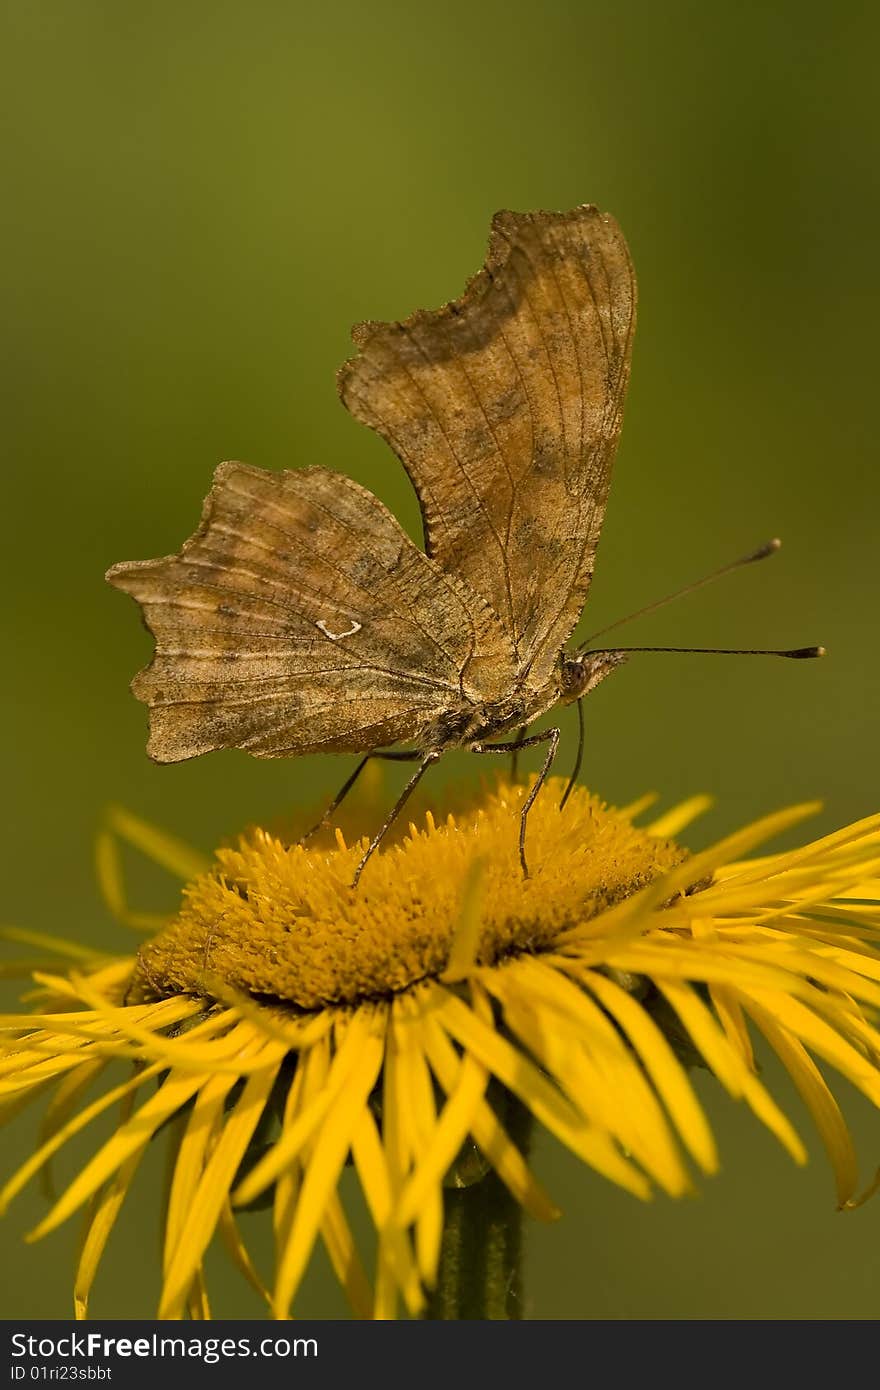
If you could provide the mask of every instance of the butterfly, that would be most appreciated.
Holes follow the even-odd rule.
[[[565,650],[589,592],[622,418],[636,317],[636,282],[627,244],[615,219],[590,205],[567,212],[499,213],[493,218],[487,259],[458,300],[399,322],[359,324],[351,333],[358,352],[338,373],[339,395],[352,416],[381,434],[401,461],[418,495],[424,527],[424,551],[414,544],[382,502],[352,479],[319,466],[274,473],[231,461],[218,466],[198,529],[175,556],[112,566],[106,578],[138,601],[157,645],[151,663],[131,684],[150,712],[149,755],[162,764],[234,747],[264,758],[329,751],[363,756],[319,824],[326,823],[371,757],[414,761],[416,769],[358,866],[353,884],[427,768],[452,747],[490,755],[544,744],[544,763],[520,810],[519,853],[524,874],[527,815],[554,762],[561,733],[556,726],[527,737],[528,726],[555,706],[579,701],[627,658],[626,650]]]

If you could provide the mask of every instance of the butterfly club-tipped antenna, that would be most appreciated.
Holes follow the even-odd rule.
[[[773,656],[791,659],[814,659],[827,655],[827,650],[822,644],[791,649],[742,649],[697,647],[651,646],[607,649],[593,649],[584,655],[625,655],[648,652],[686,654],[754,655]]]
[[[759,655],[777,656],[792,659],[809,659],[824,656],[827,650],[820,645],[786,649],[740,649],[697,647],[650,646],[603,648],[593,648],[592,643],[598,638],[634,619],[655,611],[729,573],[769,557],[780,549],[782,543],[779,538],[774,538],[755,550],[721,567],[675,591],[610,624],[593,634],[578,649],[578,655],[595,656],[627,656],[634,653],[654,652],[688,654]]]
[[[638,647],[596,648],[591,644],[609,632],[635,619],[656,611],[679,598],[683,597],[728,574],[774,555],[781,547],[782,541],[776,537],[733,561],[615,621],[594,633],[576,650],[578,658],[604,657],[626,659],[629,655],[644,652],[687,654],[750,655],[776,656],[791,659],[810,659],[824,656],[827,650],[820,645],[786,649],[741,649],[693,647],[650,646]],[[578,744],[575,765],[560,803],[560,810],[564,807],[576,783],[582,764],[584,745],[583,697],[577,698],[578,714]]]
[[[772,556],[780,550],[782,543],[780,538],[775,537],[747,554],[712,571],[698,579],[620,618],[589,636],[578,649],[579,653],[585,651],[600,637],[604,637],[607,633],[636,619],[656,611],[678,599],[686,596],[730,573]]]

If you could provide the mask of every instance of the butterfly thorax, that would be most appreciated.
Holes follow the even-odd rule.
[[[493,738],[510,729],[516,728],[538,716],[532,713],[525,699],[518,695],[502,702],[484,703],[467,702],[444,711],[430,722],[419,734],[418,741],[426,748],[442,749],[469,746],[474,743]]]
[[[628,658],[624,652],[609,651],[583,654],[562,653],[550,679],[538,689],[525,683],[500,700],[476,702],[469,700],[442,712],[423,729],[419,740],[427,748],[465,747],[497,737],[511,730],[529,725],[558,704],[570,704],[586,695]]]

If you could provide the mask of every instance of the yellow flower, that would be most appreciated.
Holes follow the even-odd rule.
[[[90,1210],[74,1286],[77,1316],[84,1317],[98,1262],[139,1163],[159,1129],[171,1127],[172,1167],[164,1225],[163,1286],[159,1317],[209,1316],[202,1261],[215,1232],[277,1317],[287,1317],[319,1236],[357,1317],[418,1316],[436,1279],[443,1235],[444,1184],[464,1184],[491,1168],[526,1213],[550,1220],[558,1211],[529,1168],[516,1115],[533,1117],[590,1166],[638,1198],[689,1192],[694,1168],[710,1174],[718,1167],[714,1140],[687,1073],[697,1059],[773,1133],[799,1164],[806,1160],[803,1143],[757,1073],[752,1039],[763,1037],[790,1072],[832,1161],[840,1207],[855,1206],[858,1176],[850,1133],[817,1063],[825,1061],[880,1106],[880,1035],[872,1020],[880,999],[880,814],[790,852],[745,859],[755,847],[816,809],[803,805],[769,816],[693,857],[672,841],[709,802],[698,796],[639,829],[635,824],[653,799],[616,812],[579,789],[560,813],[558,783],[539,797],[529,821],[530,879],[520,876],[516,840],[522,786],[503,784],[439,826],[432,817],[370,862],[358,891],[348,887],[363,846],[291,847],[260,829],[207,864],[176,842],[120,811],[99,844],[100,872],[107,896],[123,920],[152,932],[134,958],[102,959],[82,947],[21,931],[10,935],[57,956],[55,968],[34,968],[36,1012],[0,1017],[0,1119],[52,1089],[39,1147],[2,1190],[3,1207],[67,1140],[109,1107],[123,1107],[117,1129],[60,1196],[31,1236],[44,1236],[84,1204]],[[167,924],[127,909],[119,870],[118,835],[189,880],[178,915]],[[277,1265],[267,1288],[244,1246],[234,1211],[263,1199],[271,1202]],[[361,1264],[338,1190],[343,1167],[352,1163],[377,1233],[375,1278]],[[85,1091],[121,1057],[135,1068],[88,1102]]]

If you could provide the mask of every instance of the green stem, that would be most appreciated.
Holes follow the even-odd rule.
[[[424,1317],[439,1320],[515,1320],[523,1317],[522,1256],[522,1208],[492,1170],[471,1186],[444,1189],[444,1224],[437,1284],[430,1297]],[[508,1098],[503,1117],[510,1135],[523,1154],[527,1154],[532,1122],[530,1113],[512,1098]]]

